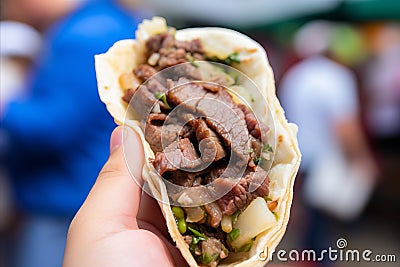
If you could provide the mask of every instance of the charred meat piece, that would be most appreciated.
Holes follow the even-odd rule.
[[[155,52],[159,51],[164,40],[168,33],[162,33],[164,34],[155,35],[150,38],[146,41],[147,54],[147,58],[148,57]]]
[[[164,174],[164,177],[174,184],[185,187],[192,187],[194,184],[195,183],[197,174],[196,173],[192,173],[179,170],[175,170],[177,171],[171,171]]]
[[[222,217],[222,212],[218,204],[214,202],[213,202],[204,206],[208,214],[209,214],[210,224],[213,228],[218,227],[221,221]]]
[[[155,153],[164,151],[162,150],[178,139],[180,129],[179,125],[169,124],[163,125],[167,115],[162,113],[157,114],[155,113],[151,113],[148,118],[147,123],[142,123],[142,128],[144,128],[145,139],[149,144],[151,148]]]
[[[224,215],[231,215],[235,212],[244,208],[254,199],[260,196],[263,197],[268,195],[269,191],[268,187],[269,185],[269,179],[266,172],[261,167],[256,167],[256,172],[249,172],[243,179],[242,177],[236,185],[234,180],[223,178],[215,179],[214,183],[216,187],[222,190],[226,188],[232,188],[228,193],[221,198],[217,200],[217,202],[221,209]]]
[[[157,52],[160,56],[158,60],[158,64],[157,68],[160,70],[164,69],[168,67],[176,65],[180,63],[184,63],[189,61],[189,59],[204,60],[204,51],[201,44],[200,40],[196,39],[189,41],[177,41],[172,33],[164,33],[162,34],[153,36],[146,41],[147,54],[148,58],[152,54]]]
[[[249,158],[250,142],[249,136],[243,113],[240,109],[234,106],[231,96],[224,90],[220,90],[215,93],[205,90],[199,83],[187,83],[168,91],[168,101],[183,108],[200,117],[205,117],[205,123],[222,139],[224,143],[238,158],[238,164],[247,164]]]
[[[131,99],[134,95],[135,94],[135,90],[133,89],[130,89],[126,90],[122,98],[126,103],[129,103]]]
[[[140,64],[140,65],[136,67],[133,71],[134,75],[140,79],[143,82],[150,78],[152,76],[157,73],[157,70],[150,66],[146,64]]]
[[[242,110],[245,115],[245,119],[247,126],[248,130],[252,136],[256,138],[257,139],[261,140],[261,130],[260,125],[257,119],[251,109],[247,107],[247,106],[243,104],[238,104],[239,108]]]
[[[199,143],[199,149],[201,153],[201,157],[204,162],[210,162],[217,161],[225,157],[226,153],[223,146],[214,131],[209,128],[201,117],[197,119],[194,119],[189,122],[195,131],[197,139]]]
[[[145,85],[141,85],[137,90],[133,92],[128,90],[128,93],[124,96],[124,100],[130,98],[128,102],[137,113],[138,113],[140,117],[145,119],[157,106],[159,111],[164,110],[169,110],[170,108],[162,101],[156,97],[156,93],[151,91],[163,90],[161,89],[165,87],[160,87],[160,84],[156,81],[149,83],[149,87]]]
[[[198,156],[196,151],[193,145],[188,138],[184,138],[174,142],[166,148],[165,148],[164,152],[158,153],[157,154],[153,163],[154,166],[160,175],[162,175],[166,172],[169,172],[184,169],[193,169],[200,166],[202,163]]]

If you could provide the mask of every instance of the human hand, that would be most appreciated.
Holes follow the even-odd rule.
[[[143,149],[139,136],[128,127],[117,127],[112,134],[110,144],[110,156],[99,175],[87,198],[71,223],[69,230],[64,258],[63,267],[113,266],[117,267],[128,266],[183,266],[187,265],[179,252],[169,240],[164,219],[156,201],[146,194],[142,194],[141,186],[143,182],[141,176],[144,159]],[[124,146],[129,146],[132,151],[137,151],[136,155],[130,155],[131,171],[136,181],[131,177],[125,161],[122,144],[124,138]]]

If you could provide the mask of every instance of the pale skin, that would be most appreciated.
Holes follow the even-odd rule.
[[[143,149],[139,136],[129,128],[117,127],[112,134],[110,144],[110,156],[99,175],[87,198],[75,216],[69,228],[63,263],[63,267],[131,267],[138,266],[143,267],[166,266],[187,266],[186,262],[169,238],[165,222],[157,202],[148,195],[142,192],[141,186],[143,182],[141,176],[141,172],[144,161]],[[122,143],[126,146],[130,146],[135,153],[130,173],[125,162]]]
[[[139,137],[129,128],[116,127],[111,137],[110,148],[110,157],[100,173],[96,182],[84,203],[70,225],[64,258],[63,267],[118,266],[116,267],[130,266],[187,266],[179,252],[167,238],[165,221],[156,202],[146,194],[142,197],[141,187],[132,178],[125,163],[122,145],[122,134],[127,141],[123,144],[133,146],[137,152],[134,165],[131,174],[141,182],[141,172],[144,160],[143,149]]]

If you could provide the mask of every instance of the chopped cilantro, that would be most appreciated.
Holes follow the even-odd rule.
[[[201,241],[207,240],[205,238],[201,237],[193,236],[192,240],[192,244],[196,245],[197,244]]]
[[[231,232],[228,235],[230,242],[234,241],[235,240],[239,237],[240,233],[240,229],[236,228],[233,228]]]
[[[240,215],[242,211],[238,210],[233,214],[232,213],[231,219],[232,217],[232,224],[235,224],[239,215]]]
[[[272,201],[272,199],[270,197],[266,196],[264,197],[265,201]]]
[[[251,248],[253,244],[254,240],[254,238],[252,239],[247,243],[238,249],[236,249],[236,252],[248,252]]]
[[[201,261],[202,263],[207,265],[214,261],[217,261],[219,259],[219,255],[217,254],[213,255],[207,254],[209,253],[204,253],[201,258]]]
[[[204,238],[202,239],[206,240],[206,236],[195,229],[191,228],[193,227],[188,227],[189,230],[193,233],[195,237]]]
[[[195,62],[195,59],[192,55],[188,54],[187,53],[187,58],[191,65],[197,68],[200,66]]]
[[[228,65],[231,65],[233,63],[241,63],[238,52],[235,52],[231,54],[224,59],[219,58],[214,56],[215,57],[210,58],[210,60]]]
[[[257,157],[253,159],[253,162],[257,165],[259,165],[262,159],[261,157]]]
[[[263,147],[262,151],[265,152],[273,152],[273,148],[267,143],[268,144],[264,144]]]
[[[167,101],[166,94],[161,92],[157,92],[154,94],[156,98],[162,101],[168,109],[172,109],[171,108],[168,103]]]
[[[275,217],[276,221],[278,221],[279,220],[279,216],[277,212],[272,212]]]
[[[225,60],[228,65],[234,62],[237,63],[241,63],[240,59],[239,58],[239,53],[237,52],[235,52],[233,53],[226,58]]]

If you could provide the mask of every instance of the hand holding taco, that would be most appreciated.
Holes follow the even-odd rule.
[[[190,266],[262,266],[267,262],[259,259],[260,251],[273,251],[284,234],[289,217],[294,179],[300,162],[300,156],[295,135],[298,128],[285,120],[283,111],[275,95],[273,75],[264,50],[259,44],[247,37],[232,30],[217,28],[203,28],[179,30],[167,27],[164,19],[157,17],[143,22],[136,33],[136,40],[123,40],[116,43],[107,53],[96,56],[96,69],[100,96],[117,123],[129,125],[138,133],[144,145],[145,159],[142,175],[159,204],[167,223],[169,233]],[[135,152],[126,150],[126,160],[129,167],[129,154]]]

